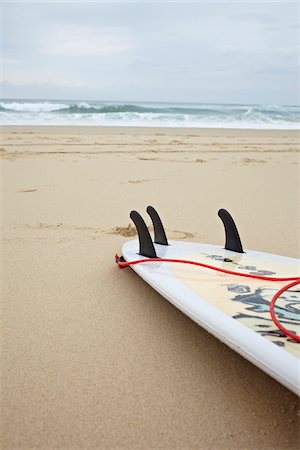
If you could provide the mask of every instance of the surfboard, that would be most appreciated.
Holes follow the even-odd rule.
[[[269,277],[284,278],[300,276],[300,263],[298,259],[250,250],[235,251],[220,246],[181,241],[166,241],[162,243],[153,242],[153,248],[158,260],[132,265],[132,269],[146,282],[177,308],[210,333],[295,393],[300,396],[300,343],[277,328],[270,315],[270,302],[277,291],[288,283],[256,279],[233,275],[193,265],[162,261],[158,259],[177,259],[196,262],[239,273]],[[295,286],[281,295],[276,304],[275,311],[281,323],[296,335],[300,335],[300,297],[299,286]],[[145,260],[145,250],[141,244],[142,235],[140,225],[138,224],[139,239],[126,242],[122,249],[123,257],[126,262]],[[133,218],[137,226],[136,217]],[[161,242],[165,239],[157,238]]]

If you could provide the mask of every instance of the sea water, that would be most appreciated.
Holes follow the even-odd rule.
[[[0,124],[7,125],[84,125],[107,126],[150,126],[173,127],[220,128],[265,129],[300,129],[300,106],[234,104],[198,104],[135,102],[118,102],[63,100],[0,100]]]

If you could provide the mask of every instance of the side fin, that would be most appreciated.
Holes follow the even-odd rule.
[[[156,252],[153,243],[148,229],[143,219],[140,214],[136,211],[131,211],[130,216],[130,217],[133,221],[136,227],[138,233],[139,243],[139,254],[146,257],[153,258],[157,258]]]
[[[226,239],[225,245],[225,249],[233,251],[240,253],[244,253],[242,245],[238,231],[234,221],[232,217],[227,210],[223,209],[218,210],[218,215],[221,219],[223,223],[225,229]]]
[[[153,224],[154,230],[154,242],[161,245],[169,245],[163,225],[159,215],[155,209],[151,206],[147,206],[147,212],[150,216]]]

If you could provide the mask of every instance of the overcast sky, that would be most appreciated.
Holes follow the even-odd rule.
[[[298,104],[299,76],[297,38],[299,38],[299,4],[295,2],[137,2],[10,2],[2,3],[1,63],[3,75],[0,94],[5,98],[25,98],[145,101],[292,104]]]

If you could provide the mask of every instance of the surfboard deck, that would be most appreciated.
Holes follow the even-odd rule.
[[[178,263],[156,262],[133,265],[133,270],[159,293],[185,314],[220,340],[298,395],[300,395],[300,344],[282,333],[271,320],[269,306],[272,297],[287,282],[273,282],[247,278],[224,274],[203,268]],[[182,259],[196,261],[239,272],[266,276],[283,277],[300,276],[300,261],[292,258],[247,250],[243,253],[234,252],[215,245],[176,241],[169,241],[169,245],[154,244],[158,258]],[[276,305],[275,311],[282,324],[296,334],[300,334],[300,302],[298,285],[281,296]],[[122,249],[123,256],[126,262],[146,258],[139,253],[139,240],[133,240],[125,243]]]

